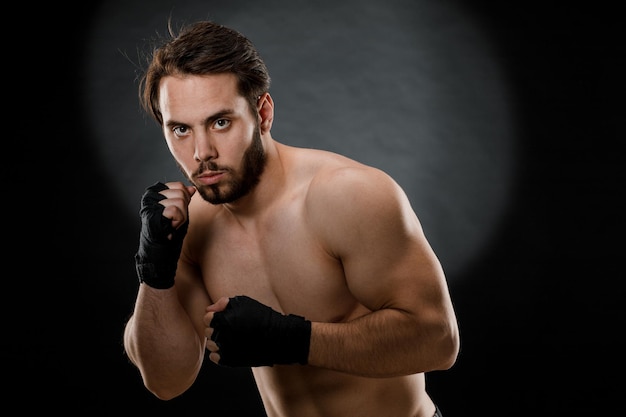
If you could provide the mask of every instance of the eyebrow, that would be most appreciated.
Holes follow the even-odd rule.
[[[213,124],[217,120],[236,113],[233,109],[223,109],[219,111],[204,119],[203,125],[206,126]],[[182,126],[189,127],[189,125],[185,123],[174,120],[168,120],[165,124],[166,127],[171,128],[177,126]]]

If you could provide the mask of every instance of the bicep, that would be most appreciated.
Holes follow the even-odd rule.
[[[212,303],[204,285],[202,277],[197,266],[193,263],[183,254],[178,263],[176,275],[176,287],[179,301],[191,320],[196,331],[199,335],[201,339],[204,338],[204,332],[205,326],[203,322],[206,307]]]
[[[389,229],[382,229],[360,237],[360,241],[348,247],[342,257],[346,280],[349,289],[358,301],[373,311],[388,308],[400,310],[417,315],[427,308],[438,304],[439,296],[445,284],[443,272],[440,264],[422,233],[414,230],[413,234],[393,235]]]
[[[441,266],[426,238],[420,223],[407,197],[399,185],[384,173],[375,171],[352,172],[346,176],[336,189],[343,189],[342,197],[329,205],[333,210],[327,234],[333,252],[342,262],[348,287],[358,301],[372,311],[388,308],[402,310],[415,315],[424,315],[430,306],[436,307],[445,291],[445,280]]]

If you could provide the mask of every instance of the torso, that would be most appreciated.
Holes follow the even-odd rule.
[[[207,293],[213,303],[223,296],[248,295],[280,312],[301,315],[312,321],[327,322],[344,322],[370,312],[354,298],[346,284],[341,262],[329,252],[309,222],[306,201],[310,184],[320,172],[352,164],[361,165],[343,157],[321,151],[286,148],[283,157],[288,181],[267,210],[249,220],[238,218],[224,208],[209,205],[196,194],[190,208],[190,226],[188,237],[193,240],[191,257],[200,269]],[[425,394],[423,374],[392,378],[364,378],[308,366],[277,366],[252,368],[268,416],[328,417],[335,416],[430,416],[432,404]]]

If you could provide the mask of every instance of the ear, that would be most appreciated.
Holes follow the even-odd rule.
[[[272,99],[269,93],[265,93],[261,95],[257,102],[257,111],[260,128],[262,134],[268,133],[271,129],[273,123],[274,111],[274,104]]]

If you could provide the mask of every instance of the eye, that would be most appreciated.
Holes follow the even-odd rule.
[[[180,137],[178,138],[184,137],[189,135],[189,130],[187,127],[183,126],[177,126],[173,128],[172,127],[172,131],[176,137]]]
[[[213,125],[216,130],[221,130],[225,129],[230,126],[231,122],[230,120],[226,119],[219,119],[215,121],[214,125]]]

